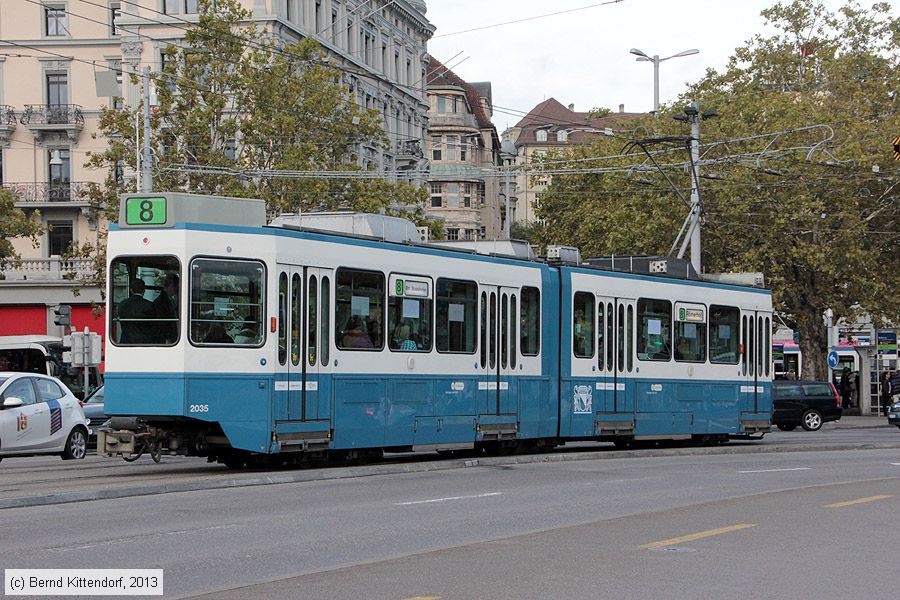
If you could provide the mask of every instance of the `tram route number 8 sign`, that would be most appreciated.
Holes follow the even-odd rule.
[[[167,220],[166,208],[167,210],[166,198],[158,197],[152,198],[132,197],[127,199],[126,210],[126,224],[131,225],[144,225],[165,224]]]

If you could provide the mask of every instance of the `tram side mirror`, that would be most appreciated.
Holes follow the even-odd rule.
[[[3,405],[2,405],[4,409],[16,408],[24,405],[24,401],[20,398],[16,397],[9,397],[4,400]]]

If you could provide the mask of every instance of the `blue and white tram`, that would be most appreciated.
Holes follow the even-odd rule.
[[[116,416],[97,441],[100,454],[130,457],[146,452],[200,455],[236,466],[250,459],[297,460],[330,453],[358,456],[389,450],[481,448],[487,451],[560,445],[569,440],[717,439],[768,431],[771,408],[771,295],[761,289],[606,271],[584,266],[556,266],[541,262],[265,224],[265,208],[262,201],[161,193],[123,197],[118,226],[112,226],[107,244],[109,344],[106,357],[107,413]]]

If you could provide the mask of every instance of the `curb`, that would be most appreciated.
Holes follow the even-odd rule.
[[[21,508],[172,493],[320,481],[340,480],[385,475],[432,472],[475,467],[488,467],[545,463],[649,457],[784,453],[789,452],[842,451],[884,449],[900,449],[900,440],[896,443],[854,444],[819,446],[737,446],[572,452],[546,454],[454,459],[406,464],[394,464],[312,470],[291,473],[255,476],[222,480],[161,484],[102,490],[95,490],[0,499],[0,509]]]

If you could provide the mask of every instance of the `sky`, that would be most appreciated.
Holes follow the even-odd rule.
[[[468,82],[491,81],[495,111],[493,120],[499,131],[515,124],[521,116],[502,113],[528,110],[551,96],[566,105],[574,102],[576,110],[585,111],[599,106],[616,110],[623,103],[627,112],[643,112],[653,110],[653,65],[648,62],[637,62],[629,50],[635,47],[650,56],[666,57],[695,47],[701,53],[660,63],[660,103],[672,103],[685,88],[685,82],[700,80],[707,68],[723,69],[734,50],[755,34],[767,31],[759,11],[773,4],[775,0],[626,0],[547,17],[465,33],[453,34],[467,29],[599,4],[594,0],[427,0],[427,17],[438,28],[428,46],[429,52]],[[824,1],[832,11],[843,3],[838,0]]]

